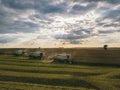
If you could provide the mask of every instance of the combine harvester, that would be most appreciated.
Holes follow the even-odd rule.
[[[37,52],[34,52],[31,54],[29,56],[30,59],[40,59],[40,60],[44,59],[44,53],[39,51],[35,51]]]
[[[14,56],[24,56],[25,54],[25,50],[19,49],[21,50],[17,50],[14,54]]]
[[[58,54],[53,57],[54,62],[67,63],[68,63],[72,64],[72,60],[70,58],[71,55],[66,53],[60,53],[62,54]]]
[[[25,57],[29,56],[29,52],[25,49],[20,49],[13,53],[14,56],[25,56]]]

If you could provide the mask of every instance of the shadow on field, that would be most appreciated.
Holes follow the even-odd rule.
[[[120,85],[115,85],[116,88],[120,88]]]
[[[114,75],[109,78],[116,79],[120,79],[120,74],[116,75]]]
[[[77,72],[63,71],[53,71],[39,70],[30,70],[20,69],[16,69],[10,68],[12,69],[6,68],[0,68],[0,70],[8,71],[21,72],[34,73],[38,73],[51,74],[69,74],[75,76],[83,76],[81,77],[90,76],[94,76],[101,75],[104,73],[97,73],[83,72]]]
[[[111,67],[120,68],[120,64],[109,64],[101,63],[97,63],[85,62],[73,62],[73,65],[80,65],[93,66],[98,66],[107,67]]]
[[[52,79],[48,78],[50,79],[46,78],[42,78],[28,77],[22,77],[10,76],[6,76],[0,75],[0,81],[6,81],[19,82],[28,83],[41,84],[50,85],[61,86],[65,86],[78,87],[82,87],[92,89],[99,89],[99,88],[86,81],[79,79],[75,78],[71,79],[54,79],[50,78]]]
[[[8,60],[8,61],[7,60],[0,60],[0,62],[1,64],[5,64],[5,65],[30,66],[30,67],[33,66],[33,67],[53,67],[53,68],[60,68],[65,66],[45,66],[45,65],[38,65],[38,62],[35,62],[35,61],[28,61],[26,62],[24,61],[23,63],[22,61],[11,61],[11,60]],[[86,65],[86,66],[102,66],[102,67],[113,67],[113,68],[120,68],[120,64],[91,63],[91,62],[73,62],[72,65]],[[51,63],[51,64],[61,64],[62,65],[62,64],[65,64],[68,65],[69,63],[58,63],[58,62],[56,63],[54,62],[54,63]],[[66,68],[72,68],[70,66]],[[37,65],[34,64],[33,63],[37,63]],[[39,62],[39,63],[42,63],[42,62]],[[15,62],[15,63],[14,62]],[[19,62],[19,63],[18,63]],[[29,63],[29,64],[28,64]],[[44,63],[43,63],[44,64]],[[49,63],[50,64],[50,63]],[[76,67],[77,68],[77,67]],[[85,68],[84,69],[85,69]]]
[[[8,87],[2,86],[4,87],[0,87],[1,89],[2,90],[20,90],[22,89],[17,89],[15,86],[14,88]]]

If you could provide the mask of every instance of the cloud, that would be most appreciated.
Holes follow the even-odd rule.
[[[4,43],[2,44],[13,42],[17,40],[16,38],[12,37],[0,37],[0,43]]]
[[[61,4],[51,5],[46,5],[46,7],[41,8],[43,9],[39,8],[38,11],[46,14],[53,13],[59,13],[59,14],[67,12],[66,11],[66,3],[59,3]]]
[[[89,3],[86,5],[76,4],[73,6],[71,11],[70,12],[70,13],[75,14],[84,14],[93,9],[98,5],[95,3]]]
[[[24,10],[25,9],[30,9],[34,8],[34,1],[32,0],[1,0],[1,3],[5,6],[9,8],[18,9]]]
[[[108,34],[113,33],[120,32],[120,30],[99,30],[99,33],[102,34]]]
[[[80,1],[85,2],[106,2],[112,4],[116,4],[120,3],[120,0],[72,0],[75,2],[82,2]]]
[[[69,40],[78,39],[82,38],[82,36],[70,34],[64,34],[60,35],[55,35],[54,38],[57,39],[64,39]]]
[[[101,37],[98,36],[89,38],[88,42],[89,41],[94,42],[96,43],[96,41],[99,45],[100,43],[104,44],[117,43],[119,43],[120,41],[120,32],[118,32],[114,33],[115,34],[111,33],[106,35],[101,35]]]
[[[54,36],[55,39],[59,39],[72,40],[80,39],[87,38],[92,35],[89,35],[81,31],[73,31],[72,33],[68,34],[58,34]],[[77,33],[78,32],[80,33]]]
[[[73,34],[82,35],[89,34],[90,35],[92,31],[93,30],[87,29],[79,29],[81,30],[76,30],[72,31]]]
[[[37,24],[30,22],[16,21],[13,23],[9,23],[7,26],[7,23],[3,25],[0,25],[1,29],[0,27],[0,33],[17,33],[21,32],[26,33],[34,32],[37,30],[35,28],[39,27]]]
[[[70,40],[70,44],[82,44],[82,41],[76,40]]]
[[[31,20],[30,20],[29,16],[31,12],[32,11],[25,11],[23,12],[14,10],[7,7],[1,5],[0,8],[0,33],[17,33],[21,32],[25,33],[23,32],[28,33],[26,32],[30,33],[28,32],[34,32],[39,27],[38,23],[36,23]]]
[[[52,0],[35,0],[37,1],[31,0],[17,0],[19,1],[15,0],[1,0],[1,3],[5,6],[9,8],[20,10],[22,10],[35,9],[35,10],[40,12],[41,13],[60,13],[65,12],[66,4],[67,3],[56,3],[54,4],[52,3],[56,1]]]
[[[79,44],[84,42],[88,39],[93,37],[98,36],[99,39],[104,41],[102,35],[106,36],[105,39],[106,41],[107,36],[111,35],[115,33],[119,33],[120,31],[120,4],[119,6],[120,0],[0,0],[0,32],[1,38],[0,43],[16,42],[19,38],[20,42],[29,42],[30,40],[41,41],[46,41],[47,43],[48,38],[52,43],[52,40],[69,42],[71,44]],[[22,33],[22,37],[8,37],[2,35],[8,34],[10,35],[15,34],[18,36]],[[109,37],[107,40],[109,41]]]
[[[110,10],[104,13],[104,17],[102,18],[106,19],[111,18],[109,19],[119,19],[120,18],[119,13],[120,15],[120,9],[118,10]],[[113,18],[113,17],[114,17],[115,18]]]

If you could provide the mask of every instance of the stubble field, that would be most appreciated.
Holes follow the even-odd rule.
[[[29,57],[16,57],[12,55],[0,55],[0,90],[75,90],[73,89],[82,90],[108,90],[120,90],[120,57],[119,55],[120,49],[112,49],[106,52],[104,50],[98,49],[84,49],[80,50],[78,49],[74,50],[68,49],[70,50],[65,52],[72,52],[72,59],[76,61],[74,64],[57,63],[53,63],[49,60],[31,60],[27,58]],[[55,51],[56,50],[51,51],[48,52],[52,52],[51,54],[52,56]]]

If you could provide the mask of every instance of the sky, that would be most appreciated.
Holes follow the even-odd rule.
[[[64,47],[68,47],[66,48],[73,47],[101,47],[106,44],[110,46],[111,47],[120,47],[120,0],[0,0],[0,48],[30,48],[39,47],[43,48]]]

